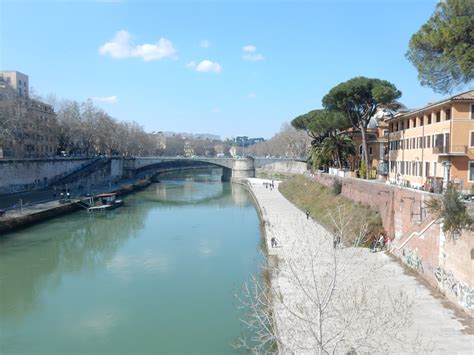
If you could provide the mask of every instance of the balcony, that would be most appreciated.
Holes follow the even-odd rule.
[[[433,154],[437,154],[443,156],[462,156],[467,155],[468,151],[468,147],[465,145],[455,145],[450,147],[448,146],[434,147],[432,150]]]

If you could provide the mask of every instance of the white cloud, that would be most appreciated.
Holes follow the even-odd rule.
[[[243,51],[248,53],[252,53],[256,52],[256,46],[252,45],[245,45],[247,46],[243,46],[242,49]]]
[[[247,45],[242,47],[243,55],[242,54],[242,59],[246,61],[259,61],[264,60],[264,56],[262,54],[258,53],[257,54],[257,50],[256,46],[252,45]]]
[[[117,96],[99,96],[98,97],[94,97],[90,98],[95,102],[104,103],[117,103],[118,101],[118,100]]]
[[[250,99],[253,99],[257,97],[255,93],[250,93],[246,96]]]
[[[264,59],[263,55],[256,53],[257,54],[253,54],[243,55],[242,58],[243,60],[248,61],[260,61]]]
[[[209,72],[220,73],[222,70],[222,68],[220,64],[216,62],[211,61],[206,59],[206,60],[201,61],[196,67],[196,71],[201,72]]]
[[[117,32],[112,41],[106,43],[99,47],[99,53],[102,55],[109,55],[113,58],[120,59],[134,57],[141,58],[145,61],[159,60],[165,58],[177,59],[176,50],[173,46],[172,42],[165,38],[160,38],[159,41],[154,44],[140,44],[136,45],[132,43],[130,33],[124,30],[122,30]]]
[[[106,43],[99,48],[99,53],[102,55],[109,55],[114,58],[126,58],[130,56],[131,51],[129,42],[132,36],[126,31],[118,31],[112,41]]]
[[[200,43],[200,47],[203,48],[209,48],[211,44],[208,40],[202,40]]]

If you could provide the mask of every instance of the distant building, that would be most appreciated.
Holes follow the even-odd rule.
[[[226,144],[218,144],[214,145],[214,150],[217,157],[222,157],[231,155],[230,154],[230,146],[229,146]]]
[[[16,92],[18,96],[29,98],[29,79],[27,75],[17,71],[0,71],[0,79],[1,79],[12,87]]]
[[[394,113],[390,110],[380,109],[376,113],[370,120],[366,132],[366,139],[368,152],[368,156],[371,168],[374,173],[370,173],[371,177],[374,178],[378,175],[386,178],[388,174],[388,137],[385,135],[388,134],[388,124],[384,120],[392,117]],[[361,132],[350,127],[349,129],[342,131],[341,134],[345,134],[350,137],[354,144],[355,150],[355,155],[349,157],[349,167],[352,171],[361,169],[361,164],[364,159],[363,154],[363,149]]]
[[[2,71],[0,74],[0,113],[3,117],[5,123],[0,136],[0,157],[33,158],[38,158],[55,156],[58,144],[57,139],[57,117],[52,106],[39,101],[28,98],[28,76],[18,72]]]
[[[195,155],[194,148],[192,144],[188,141],[186,141],[184,145],[184,156],[187,157],[191,157]]]
[[[154,132],[150,134],[150,136],[153,140],[155,144],[155,147],[156,153],[160,153],[164,152],[166,148],[166,144],[167,138],[162,132]]]
[[[254,144],[259,143],[264,141],[264,138],[250,138],[247,136],[238,136],[234,138],[234,143],[239,146],[242,147],[247,147]]]

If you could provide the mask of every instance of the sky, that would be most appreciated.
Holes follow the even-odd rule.
[[[81,101],[90,99],[117,119],[137,122],[148,131],[169,131],[216,134],[223,138],[241,135],[269,138],[280,130],[282,124],[301,114],[321,107],[321,99],[335,85],[357,76],[380,78],[394,83],[403,94],[400,101],[410,108],[417,108],[442,97],[419,84],[416,70],[405,57],[410,37],[430,18],[437,0],[350,0],[276,1],[266,0],[220,1],[100,0],[66,1],[0,0],[0,70],[16,70],[29,75],[30,86],[43,97],[53,93],[59,98]]]

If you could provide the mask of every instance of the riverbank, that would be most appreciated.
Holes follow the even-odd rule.
[[[353,348],[358,352],[383,353],[419,353],[424,351],[442,354],[449,353],[470,354],[474,343],[472,319],[447,307],[427,288],[420,283],[414,276],[408,275],[400,265],[384,253],[371,253],[368,249],[345,247],[334,249],[332,236],[314,220],[306,218],[305,214],[282,196],[278,189],[279,182],[275,182],[275,189],[264,188],[263,179],[248,179],[248,186],[258,205],[265,231],[265,236],[269,257],[278,259],[278,268],[272,274],[272,285],[274,320],[277,330],[279,353],[313,353],[321,345],[330,352],[345,353]],[[272,238],[277,239],[277,248],[271,245]]]
[[[23,228],[69,213],[80,210],[82,207],[77,202],[82,200],[79,198],[72,198],[70,201],[65,203],[58,200],[26,206],[20,209],[6,211],[4,215],[0,219],[0,237],[12,231]],[[120,195],[125,195],[148,186],[153,182],[149,179],[144,179],[131,183],[122,184],[113,189],[104,188],[104,191],[97,191],[96,195],[105,192],[114,192]]]

